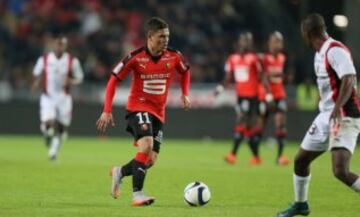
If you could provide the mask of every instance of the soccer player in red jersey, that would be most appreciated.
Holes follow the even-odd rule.
[[[239,147],[242,141],[245,137],[249,137],[249,143],[253,156],[253,157],[250,161],[251,164],[256,165],[261,163],[257,150],[257,145],[260,140],[259,135],[253,133],[253,129],[257,114],[258,105],[257,94],[260,81],[260,65],[256,53],[252,52],[253,37],[250,32],[245,32],[239,35],[239,50],[228,57],[225,66],[225,71],[226,73],[224,81],[216,87],[215,96],[216,96],[234,80],[236,87],[235,87],[238,100],[236,108],[236,113],[237,113],[235,130],[233,140],[233,147],[231,152],[225,156],[225,161],[231,164],[236,163],[236,155]]]
[[[132,176],[133,192],[133,205],[138,206],[151,205],[155,200],[155,198],[147,196],[142,191],[146,173],[149,168],[155,163],[163,136],[162,128],[165,121],[165,111],[166,101],[170,84],[176,74],[174,72],[176,70],[180,78],[182,93],[181,99],[185,110],[189,109],[190,103],[188,96],[189,92],[190,76],[189,66],[185,62],[182,56],[178,51],[168,48],[169,34],[170,36],[168,24],[164,20],[154,17],[147,21],[147,42],[145,46],[134,51],[123,59],[116,65],[108,82],[106,90],[106,96],[104,108],[102,113],[96,124],[99,131],[105,132],[108,125],[114,126],[114,122],[112,114],[112,104],[118,82],[122,81],[130,72],[132,75],[131,89],[126,108],[127,112],[126,118],[128,125],[126,130],[134,136],[135,143],[138,148],[138,152],[132,160],[123,166],[116,166],[111,169],[112,180],[111,193],[114,198],[118,198],[119,194],[119,189],[123,178],[127,176]]]
[[[262,55],[260,57],[266,81],[267,81],[270,95],[266,95],[271,97],[271,99],[265,99],[268,103],[266,115],[262,116],[263,126],[266,121],[264,120],[268,117],[269,113],[274,113],[274,121],[276,129],[275,131],[276,137],[278,144],[278,153],[276,162],[280,165],[286,165],[290,162],[284,154],[283,156],[284,142],[284,138],[286,137],[287,133],[285,126],[286,120],[286,116],[285,116],[287,109],[286,98],[286,94],[284,86],[286,57],[283,51],[283,37],[281,33],[276,31],[271,33],[268,40],[268,51]]]

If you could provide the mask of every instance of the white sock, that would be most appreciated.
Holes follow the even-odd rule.
[[[61,140],[59,136],[54,136],[52,139],[50,148],[48,153],[49,157],[53,157],[58,155],[57,154],[60,148],[61,142]]]
[[[360,193],[360,176],[353,184],[351,187],[353,190],[359,193]]]
[[[306,177],[297,176],[295,173],[293,176],[294,187],[295,197],[295,202],[306,202],[308,199],[308,192],[311,175],[310,175]]]

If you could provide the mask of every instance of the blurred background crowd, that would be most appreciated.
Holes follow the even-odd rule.
[[[144,44],[144,38],[143,28],[145,20],[152,16],[160,16],[169,23],[171,32],[170,46],[181,51],[191,64],[192,68],[192,81],[200,83],[213,83],[222,80],[224,62],[228,54],[234,50],[236,40],[240,32],[246,30],[253,32],[255,41],[255,50],[262,53],[266,48],[266,39],[271,31],[278,30],[283,33],[285,41],[285,50],[290,60],[290,70],[294,75],[293,83],[297,84],[313,80],[312,60],[313,54],[302,44],[298,27],[301,19],[304,15],[312,11],[323,12],[332,35],[341,40],[345,29],[335,25],[333,21],[333,16],[344,11],[345,1],[333,0],[326,1],[329,7],[322,7],[323,1],[278,0],[274,1],[254,0],[157,0],[10,0],[1,0],[0,5],[0,79],[10,81],[11,86],[16,89],[28,88],[33,66],[37,58],[48,50],[52,35],[60,33],[66,35],[69,39],[70,51],[80,59],[85,73],[85,81],[89,83],[105,82],[113,65],[124,55],[130,51]]]

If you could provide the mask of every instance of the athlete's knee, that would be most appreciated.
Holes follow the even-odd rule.
[[[56,128],[55,123],[54,121],[49,121],[41,123],[40,128],[41,132],[46,136],[54,136],[56,132]]]
[[[349,173],[349,170],[344,164],[340,162],[341,163],[335,163],[333,166],[333,173],[336,178],[342,181],[346,180],[347,177]]]
[[[144,137],[138,140],[137,143],[139,146],[140,151],[144,153],[149,154],[151,153],[153,146],[153,138],[151,136],[148,136]]]
[[[285,138],[287,135],[287,131],[284,125],[277,127],[276,131],[275,133],[276,137],[281,138]]]
[[[155,165],[155,164],[157,160],[157,153],[155,152],[151,152],[151,154],[149,156],[148,166],[149,168],[154,165]]]
[[[63,125],[63,124],[58,122],[57,125],[57,129],[60,134],[66,131],[67,131],[67,126]]]
[[[308,170],[310,163],[310,162],[304,155],[300,154],[299,154],[295,157],[294,162],[294,167],[295,171],[299,172],[300,173],[304,172],[304,171]]]

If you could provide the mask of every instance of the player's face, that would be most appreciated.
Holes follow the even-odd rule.
[[[67,39],[65,38],[59,38],[55,40],[55,52],[59,54],[61,54],[65,52],[67,48]]]
[[[253,38],[251,33],[245,33],[240,35],[238,43],[239,45],[240,50],[248,51],[251,50],[251,49],[253,45]]]
[[[283,39],[280,38],[275,36],[271,36],[269,40],[269,48],[270,52],[277,53],[283,50]]]
[[[166,50],[168,45],[170,33],[168,28],[164,28],[166,29],[161,29],[151,34],[148,39],[149,39],[150,46],[155,50],[159,52]]]

